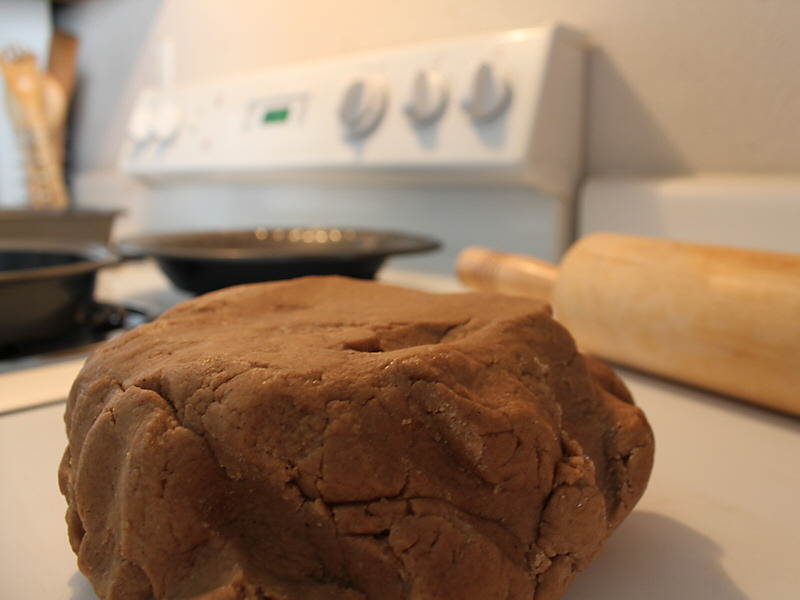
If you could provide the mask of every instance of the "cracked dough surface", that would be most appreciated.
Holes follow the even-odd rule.
[[[602,545],[643,494],[652,467],[654,439],[645,418],[611,370],[577,352],[570,334],[551,318],[549,307],[527,300],[483,293],[440,295],[336,277],[310,278],[229,288],[188,301],[101,347],[88,361],[72,388],[65,417],[69,441],[58,476],[66,500],[69,538],[81,569],[102,599],[454,599],[555,599],[600,552]]]

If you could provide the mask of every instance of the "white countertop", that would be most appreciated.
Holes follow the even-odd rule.
[[[620,371],[639,405],[645,410],[656,435],[656,463],[649,488],[637,508],[612,537],[599,559],[578,579],[564,598],[568,600],[758,600],[796,600],[800,589],[800,516],[797,511],[800,494],[800,420],[630,372]],[[63,420],[63,398],[82,360],[79,356],[47,371],[35,366],[0,375],[0,402],[16,395],[33,380],[47,384],[49,399],[33,399],[37,406],[0,414],[0,598],[19,600],[87,600],[95,597],[88,583],[77,570],[75,558],[68,545],[64,516],[66,505],[57,485],[57,469],[66,443]],[[419,282],[430,290],[442,283],[433,279]],[[398,276],[398,282],[415,283],[414,277]]]

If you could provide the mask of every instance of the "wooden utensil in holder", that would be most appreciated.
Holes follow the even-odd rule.
[[[457,260],[457,273],[462,282],[473,288],[547,299],[553,304],[554,316],[570,330],[582,350],[610,361],[800,416],[800,256],[702,245],[613,234],[594,234],[578,240],[567,252],[558,266],[530,257],[476,248],[465,249]]]
[[[53,29],[48,64],[48,70],[45,74],[45,107],[48,114],[48,123],[60,163],[64,164],[67,121],[70,103],[74,93],[77,78],[78,38],[58,29]]]
[[[66,186],[60,157],[52,138],[45,108],[45,85],[42,74],[37,65],[35,58],[31,53],[13,46],[4,49],[0,58],[0,62],[7,86],[7,102],[25,154],[31,205],[35,208],[48,208],[63,209],[69,205],[69,198]]]

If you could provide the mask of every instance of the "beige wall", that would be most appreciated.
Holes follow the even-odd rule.
[[[589,175],[620,174],[665,175],[704,173],[800,173],[800,2],[793,0],[408,0],[94,0],[71,7],[62,14],[63,25],[78,32],[83,40],[82,68],[85,86],[78,103],[75,164],[80,170],[113,167],[127,110],[138,86],[159,81],[161,49],[175,43],[174,78],[180,82],[334,54],[474,33],[532,26],[555,19],[585,30],[591,40],[587,162]]]

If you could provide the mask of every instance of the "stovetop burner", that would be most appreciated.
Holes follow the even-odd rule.
[[[20,343],[0,347],[0,373],[3,369],[1,362],[40,356],[44,359],[62,357],[72,354],[87,353],[94,347],[107,340],[152,319],[144,310],[129,306],[96,303],[92,308],[90,318],[85,319],[85,325],[77,330],[53,339]]]

